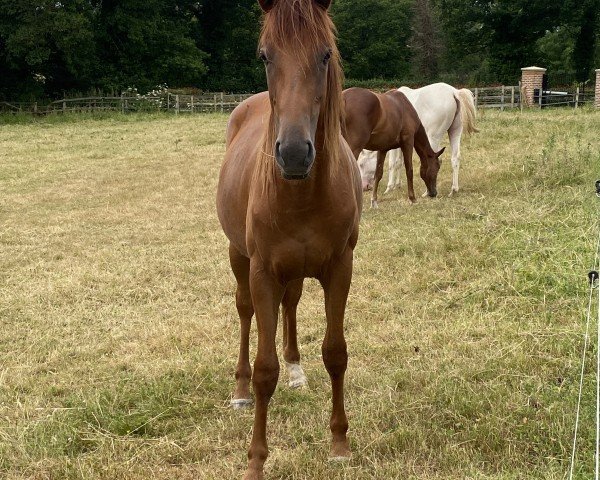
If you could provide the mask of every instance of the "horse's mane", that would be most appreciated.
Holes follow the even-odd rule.
[[[315,56],[321,53],[324,46],[330,47],[332,52],[328,67],[325,103],[321,109],[315,146],[318,162],[320,158],[327,158],[329,172],[332,176],[337,171],[340,155],[340,143],[339,138],[343,116],[342,97],[343,74],[339,52],[336,45],[336,29],[328,13],[313,0],[278,0],[270,11],[265,14],[260,37],[259,44],[270,43],[285,51],[294,52],[305,65],[314,60]],[[275,172],[275,163],[273,159],[273,149],[275,141],[275,127],[273,115],[269,113],[269,121],[261,143],[258,155],[258,173],[264,180],[268,179],[267,171]]]

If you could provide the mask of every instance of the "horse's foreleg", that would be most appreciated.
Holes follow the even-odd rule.
[[[372,196],[371,205],[372,208],[378,208],[377,198],[378,200],[378,186],[382,178],[383,174],[383,169],[385,158],[387,151],[377,151],[377,162],[374,181]]]
[[[298,388],[307,385],[307,380],[300,363],[300,356],[297,341],[297,333],[296,320],[297,306],[302,295],[303,283],[303,279],[299,279],[288,283],[282,300],[283,334],[283,354],[289,377],[289,386],[293,388]]]
[[[390,151],[389,152],[389,169],[388,184],[384,194],[386,194],[392,190],[398,188],[401,184],[400,174],[401,160],[402,154],[400,149],[395,149]]]
[[[253,304],[255,309],[258,333],[258,343],[252,379],[256,403],[253,433],[248,455],[248,466],[243,480],[255,480],[263,478],[263,466],[268,454],[266,435],[266,426],[268,405],[277,384],[279,373],[279,364],[275,345],[277,324],[278,310],[285,289],[278,282],[265,272],[260,259],[252,258],[250,262],[250,288]]]
[[[330,420],[330,427],[332,434],[331,460],[342,460],[350,458],[350,449],[346,434],[348,427],[348,422],[344,406],[344,377],[348,359],[346,343],[344,336],[344,314],[351,280],[353,256],[352,250],[348,247],[341,257],[332,263],[321,280],[325,295],[325,303],[327,326],[322,346],[322,357],[331,380],[332,388],[332,412]]]
[[[413,147],[413,143],[412,139],[404,143],[401,148],[403,156],[407,180],[408,197],[411,202],[415,204],[416,200],[414,191],[413,180],[413,166],[412,161]]]
[[[250,260],[239,252],[234,246],[230,244],[229,249],[230,263],[237,282],[236,299],[236,305],[240,321],[240,341],[238,361],[235,374],[236,382],[235,390],[231,402],[231,406],[236,409],[248,407],[252,404],[252,399],[250,391],[251,368],[249,360],[249,335],[251,323],[251,319],[254,313],[249,286],[249,266]]]

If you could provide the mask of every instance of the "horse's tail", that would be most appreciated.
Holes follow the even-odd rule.
[[[469,134],[480,132],[475,125],[476,111],[473,94],[469,89],[460,89],[455,91],[455,97],[459,103],[462,127],[463,125],[463,131]]]

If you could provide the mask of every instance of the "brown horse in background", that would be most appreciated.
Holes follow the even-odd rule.
[[[405,95],[394,89],[381,95],[362,88],[350,88],[343,91],[345,115],[345,137],[357,160],[363,149],[378,151],[371,207],[377,207],[377,194],[378,186],[383,174],[383,165],[387,151],[398,148],[402,150],[406,170],[409,200],[414,203],[416,199],[413,186],[412,152],[414,147],[421,160],[420,175],[426,184],[428,196],[433,197],[437,195],[436,181],[440,165],[439,157],[445,149],[436,152],[431,148],[428,138],[415,109]]]
[[[263,479],[263,466],[268,453],[266,435],[267,408],[278,381],[279,365],[276,348],[276,335],[279,305],[283,307],[285,361],[298,369],[299,355],[296,343],[296,310],[302,291],[303,278],[317,277],[325,292],[326,331],[322,347],[322,357],[332,383],[332,411],[330,426],[333,438],[331,452],[333,459],[349,458],[350,450],[346,435],[348,424],[344,406],[344,378],[347,362],[347,352],[343,329],[345,309],[352,275],[353,251],[357,241],[362,199],[359,172],[351,151],[341,134],[342,102],[342,74],[333,25],[327,11],[331,0],[258,0],[265,13],[258,54],[265,64],[269,91],[253,96],[234,109],[227,127],[227,149],[220,175],[217,196],[218,217],[229,242],[230,263],[237,282],[236,303],[241,325],[241,338],[232,406],[251,404],[250,381],[252,377],[256,405],[253,433],[248,455],[249,461],[244,480]],[[258,343],[253,375],[250,367],[248,347],[252,314],[256,314]]]

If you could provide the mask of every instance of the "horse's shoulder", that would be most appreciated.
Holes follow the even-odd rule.
[[[261,117],[267,113],[269,108],[269,102],[268,91],[261,92],[250,97],[235,107],[229,118],[226,129],[226,142],[228,146],[239,132],[242,129],[250,122]]]

